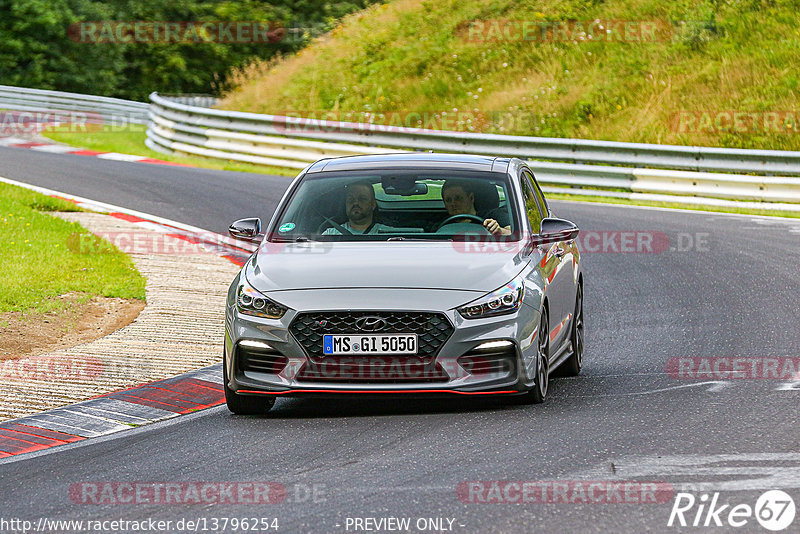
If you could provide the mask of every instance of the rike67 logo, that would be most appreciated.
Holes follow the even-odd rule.
[[[747,503],[735,504],[721,504],[718,491],[712,494],[704,493],[697,497],[693,494],[681,492],[676,495],[667,525],[681,527],[720,527],[739,528],[754,525],[753,519],[765,529],[776,532],[785,530],[794,522],[796,511],[795,502],[789,494],[780,490],[771,490],[760,495],[753,506]]]

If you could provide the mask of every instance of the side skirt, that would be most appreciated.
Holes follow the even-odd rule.
[[[567,338],[562,344],[556,352],[550,364],[550,374],[551,374],[572,355],[572,346],[571,339]]]

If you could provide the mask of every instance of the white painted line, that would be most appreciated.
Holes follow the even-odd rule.
[[[214,383],[221,384],[223,383],[222,365],[219,363],[211,366],[187,373],[187,377]]]
[[[655,394],[674,390],[710,385],[706,390],[708,392],[718,392],[732,385],[730,382],[722,381],[706,381],[697,383],[674,386],[640,392],[636,392],[612,394],[607,393],[594,395],[571,395],[571,397],[580,397],[584,398],[589,397],[614,397],[633,396]]]
[[[566,479],[574,478],[583,480],[600,479],[629,480],[633,479],[664,480],[671,483],[674,488],[686,491],[745,491],[775,489],[800,488],[800,453],[790,452],[780,453],[751,453],[704,455],[672,455],[639,457],[633,456],[626,456],[619,459],[613,458],[588,470],[571,474]],[[676,483],[670,478],[680,478]],[[738,463],[743,465],[730,465]]]
[[[135,225],[142,228],[154,231],[160,233],[169,233],[171,230],[163,225],[149,222],[136,222]]]
[[[96,431],[77,427],[48,419],[43,419],[41,415],[35,415],[19,419],[12,420],[13,422],[47,430],[52,430],[61,432],[72,435],[86,438],[97,437],[103,434]],[[43,413],[48,415],[48,412]]]
[[[126,208],[81,197],[13,180],[0,176],[1,182],[35,191],[50,196],[56,196],[74,201],[87,209],[105,213],[116,212],[123,213],[190,232],[214,237],[222,242],[251,252],[255,250],[256,246],[250,243],[235,240],[227,236],[176,221]]]
[[[800,391],[800,379],[792,381],[781,384],[775,388],[775,391]]]
[[[129,428],[129,426],[118,420],[103,416],[103,415],[87,413],[87,411],[78,409],[74,409],[70,406],[65,406],[62,410],[61,414],[71,414],[75,416],[74,419],[77,423],[84,422],[84,423],[105,424],[108,430],[100,430],[103,434],[111,433]]]
[[[35,146],[30,148],[31,150],[35,150],[43,152],[58,153],[64,153],[71,152],[76,150],[74,147],[54,144],[49,144],[51,145]]]
[[[73,407],[78,406],[85,407],[89,409],[97,409],[109,412],[145,420],[152,421],[160,420],[178,415],[174,412],[169,411],[140,404],[133,403],[108,397],[100,397],[77,403]]]
[[[87,405],[81,402],[64,407],[74,413],[78,413],[96,416],[120,424],[134,424],[139,425],[153,421],[148,418],[143,418],[117,411],[111,411],[100,408]]]
[[[109,152],[111,153],[107,153],[99,154],[95,157],[102,159],[131,162],[136,162],[145,159],[149,159],[149,158],[142,156],[133,155],[117,153]]]
[[[11,136],[9,137],[0,137],[0,146],[7,146],[15,144],[19,144],[27,142],[27,140]]]

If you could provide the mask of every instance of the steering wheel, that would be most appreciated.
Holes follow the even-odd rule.
[[[469,221],[467,222],[479,224],[482,226],[485,219],[479,216],[471,214],[455,214],[457,215],[450,216],[437,226],[436,231],[440,230],[444,226],[453,222],[460,219],[469,219]]]

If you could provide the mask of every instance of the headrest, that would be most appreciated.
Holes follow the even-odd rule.
[[[476,212],[480,214],[485,213],[498,208],[500,203],[499,196],[496,185],[491,182],[484,182],[475,180],[471,182],[470,186],[474,196],[474,204]]]

